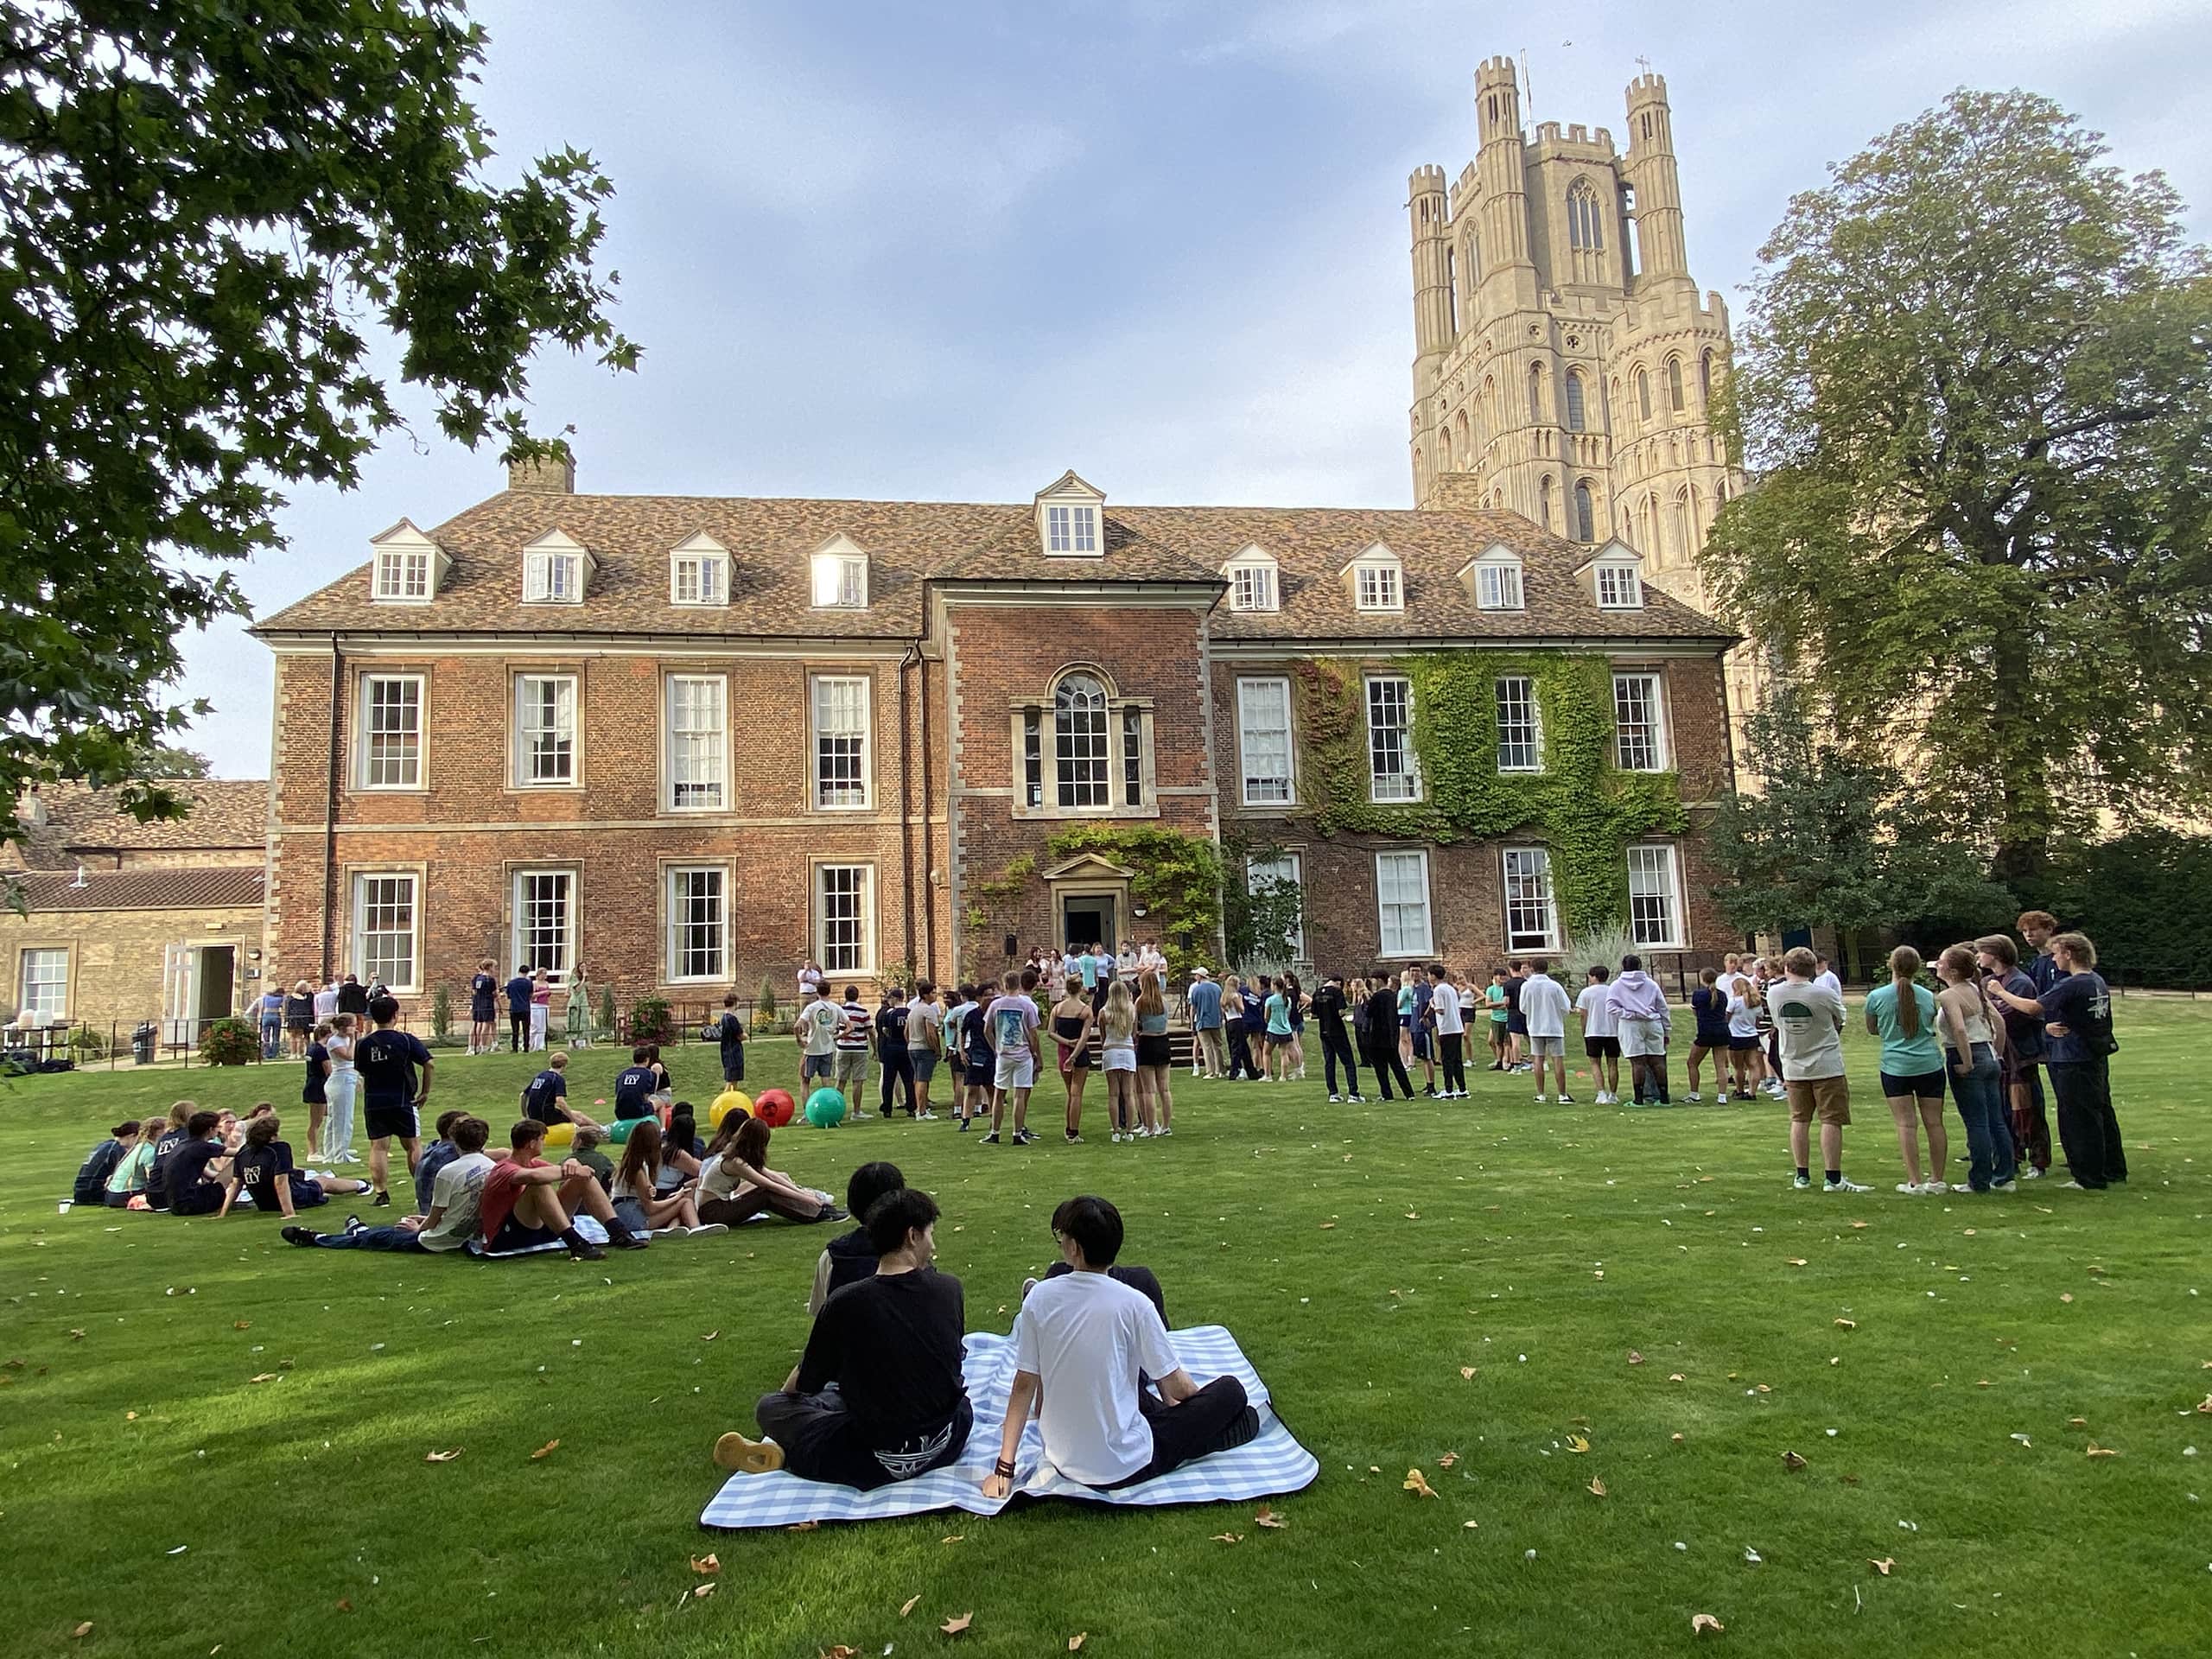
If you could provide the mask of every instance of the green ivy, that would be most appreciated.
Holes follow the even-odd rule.
[[[1150,825],[1084,823],[1056,831],[1046,842],[1046,856],[1056,861],[1084,852],[1096,855],[1131,868],[1130,899],[1173,930],[1160,940],[1173,983],[1181,983],[1194,963],[1211,961],[1221,932],[1224,864],[1218,846],[1209,837]]]
[[[1421,803],[1376,804],[1370,800],[1363,662],[1311,659],[1296,665],[1306,763],[1300,773],[1306,803],[1296,814],[1322,834],[1357,833],[1447,842],[1523,835],[1547,846],[1563,925],[1570,931],[1627,917],[1626,848],[1643,836],[1681,834],[1687,823],[1675,773],[1625,773],[1616,768],[1611,663],[1603,657],[1570,652],[1478,653],[1418,653],[1389,664],[1411,679],[1414,691],[1414,743],[1427,798]],[[1533,773],[1498,772],[1495,680],[1516,674],[1531,679],[1539,714],[1545,770]]]

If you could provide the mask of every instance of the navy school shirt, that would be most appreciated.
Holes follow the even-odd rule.
[[[626,1067],[618,1074],[615,1087],[615,1115],[618,1119],[638,1119],[653,1115],[649,1097],[660,1087],[660,1075],[652,1065],[641,1064]]]
[[[511,1014],[517,1015],[525,1015],[529,1013],[534,988],[532,981],[527,976],[518,975],[506,982],[505,988],[510,1005]]]
[[[168,1206],[173,1214],[210,1214],[220,1206],[222,1186],[204,1179],[210,1163],[226,1155],[224,1143],[219,1137],[187,1141],[172,1154],[166,1164]]]
[[[962,1030],[969,1064],[971,1067],[990,1068],[995,1063],[995,1053],[988,1042],[985,1014],[987,1002],[980,1000],[963,1019]]]
[[[325,1069],[329,1058],[327,1048],[321,1042],[311,1042],[307,1051],[305,1063],[306,1068],[302,1098],[304,1104],[327,1104]]]
[[[548,1124],[574,1122],[569,1115],[559,1103],[566,1098],[565,1076],[561,1071],[549,1068],[537,1073],[525,1088],[523,1098],[524,1113],[528,1118]]]
[[[908,1005],[900,1004],[881,1007],[874,1017],[879,1054],[904,1052],[908,1048],[907,1029]]]
[[[154,1156],[147,1173],[146,1193],[149,1205],[157,1210],[166,1208],[169,1166],[173,1154],[185,1145],[188,1138],[183,1128],[173,1128],[164,1132],[156,1141]]]
[[[2039,999],[2046,1021],[2067,1027],[2065,1036],[2046,1036],[2045,1061],[2053,1065],[2080,1063],[2104,1057],[2110,1052],[2112,1023],[2108,986],[2097,973],[2090,971],[2070,974],[2056,980]]]
[[[472,977],[470,983],[472,1017],[487,1020],[494,1016],[498,988],[498,982],[488,974],[480,973]]]
[[[245,1145],[234,1157],[232,1170],[257,1209],[265,1211],[281,1213],[282,1203],[277,1195],[277,1183],[290,1178],[296,1167],[290,1146],[280,1141],[264,1146]]]
[[[416,1093],[416,1067],[429,1065],[432,1058],[426,1046],[412,1034],[391,1027],[370,1031],[356,1046],[355,1065],[361,1079],[363,1099],[370,1106],[397,1106],[411,1103]]]

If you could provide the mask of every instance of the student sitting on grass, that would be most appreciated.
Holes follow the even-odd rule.
[[[274,1113],[256,1116],[247,1127],[245,1143],[232,1160],[230,1179],[217,1212],[219,1219],[229,1213],[241,1190],[250,1196],[255,1207],[264,1213],[281,1213],[288,1221],[295,1218],[296,1210],[322,1205],[329,1194],[349,1195],[370,1192],[368,1182],[325,1173],[304,1174],[296,1168],[290,1147],[277,1138],[282,1125]]]
[[[457,1114],[449,1131],[455,1154],[438,1173],[430,1203],[423,1214],[405,1217],[394,1225],[368,1228],[349,1215],[343,1232],[327,1235],[297,1224],[283,1228],[281,1235],[288,1243],[302,1247],[403,1252],[448,1253],[461,1249],[477,1230],[481,1190],[494,1161],[484,1153],[490,1129],[484,1119]]]
[[[871,1490],[922,1475],[958,1459],[974,1422],[962,1370],[964,1304],[960,1281],[933,1268],[936,1204],[925,1192],[901,1187],[880,1198],[868,1214],[867,1227],[879,1256],[874,1274],[832,1294],[816,1319],[804,1356],[780,1391],[763,1395],[755,1408],[763,1440],[727,1433],[715,1444],[713,1460],[724,1470],[764,1472],[781,1466],[804,1478]]]
[[[655,1177],[660,1163],[662,1135],[658,1122],[649,1119],[640,1122],[631,1134],[620,1164],[613,1172],[609,1190],[617,1217],[632,1232],[663,1233],[678,1236],[719,1234],[728,1230],[726,1224],[702,1225],[696,1211],[693,1188],[687,1185],[665,1198],[655,1195]]]
[[[195,1103],[181,1100],[173,1105],[165,1119],[149,1119],[159,1124],[150,1137],[151,1155],[136,1191],[143,1192],[147,1206],[159,1212],[168,1208],[165,1180],[167,1159],[188,1139],[186,1127],[191,1116],[199,1109]],[[142,1133],[142,1146],[149,1144],[149,1137]]]
[[[731,1114],[718,1134],[700,1176],[698,1212],[702,1221],[733,1225],[766,1210],[798,1223],[842,1220],[845,1213],[766,1164],[770,1139],[769,1127],[757,1119]]]
[[[846,1286],[861,1281],[874,1274],[879,1254],[864,1221],[849,1232],[832,1238],[818,1256],[808,1304],[810,1316],[818,1315],[830,1296]],[[859,1166],[849,1180],[846,1194],[846,1210],[855,1219],[867,1217],[878,1199],[905,1186],[903,1173],[895,1164],[878,1161]]]
[[[612,1196],[615,1165],[601,1148],[606,1141],[606,1132],[596,1126],[577,1128],[574,1135],[571,1155],[574,1160],[591,1171],[602,1190]]]
[[[639,1044],[633,1046],[632,1065],[617,1074],[614,1092],[614,1114],[617,1121],[641,1119],[653,1114],[652,1097],[661,1087],[661,1072],[654,1064],[655,1050],[652,1045]]]
[[[452,1127],[470,1114],[455,1108],[441,1114],[435,1124],[435,1138],[423,1149],[414,1173],[418,1212],[426,1212],[429,1208],[436,1173],[460,1154],[451,1140]]]
[[[568,1122],[581,1128],[599,1128],[597,1122],[567,1103],[565,1071],[570,1061],[567,1052],[556,1052],[548,1057],[546,1065],[524,1086],[520,1097],[521,1114],[550,1125]]]
[[[574,1260],[602,1261],[606,1253],[577,1231],[571,1217],[580,1213],[593,1215],[606,1228],[610,1243],[619,1249],[645,1249],[649,1241],[634,1233],[616,1217],[611,1202],[590,1169],[571,1160],[556,1166],[541,1160],[545,1125],[525,1118],[510,1128],[511,1154],[486,1174],[480,1200],[479,1230],[489,1254],[509,1254],[556,1243],[565,1244]]]
[[[1182,1368],[1152,1300],[1109,1274],[1124,1240],[1123,1224],[1116,1206],[1100,1198],[1078,1197],[1059,1205],[1052,1219],[1052,1235],[1071,1272],[1043,1281],[1027,1294],[1012,1331],[1015,1369],[997,1463],[982,1484],[986,1497],[1004,1497],[1011,1492],[1020,1440],[1033,1409],[1039,1419],[1046,1459],[1071,1478],[1101,1490],[1116,1490],[1165,1473],[1196,1458],[1247,1443],[1258,1433],[1258,1418],[1236,1377],[1220,1377],[1199,1389]],[[1148,1375],[1158,1394],[1142,1386]]]
[[[187,1124],[184,1142],[169,1154],[161,1168],[170,1214],[194,1217],[216,1214],[222,1205],[229,1176],[229,1151],[220,1130],[226,1114],[203,1111],[194,1113]]]
[[[691,1102],[678,1102],[673,1106],[668,1128],[662,1137],[659,1165],[656,1173],[655,1195],[665,1198],[687,1183],[696,1182],[702,1167],[697,1154],[701,1147],[696,1131],[696,1109]]]
[[[152,1208],[148,1187],[156,1163],[160,1142],[170,1131],[167,1118],[155,1115],[143,1120],[138,1128],[136,1143],[115,1165],[105,1181],[101,1197],[104,1206],[120,1209],[131,1207],[134,1198],[141,1209]]]
[[[86,1156],[73,1183],[72,1204],[90,1205],[101,1204],[108,1179],[139,1143],[141,1123],[136,1120],[117,1125]]]

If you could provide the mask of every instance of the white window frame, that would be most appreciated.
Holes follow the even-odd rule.
[[[512,874],[510,893],[510,961],[547,971],[550,983],[566,984],[575,959],[575,942],[579,935],[578,873],[574,865],[517,868]],[[531,942],[537,932],[530,921],[533,885],[541,882],[559,882],[563,887],[559,937],[556,944],[560,966],[551,967]]]
[[[1402,568],[1394,561],[1370,558],[1354,564],[1354,594],[1356,609],[1369,613],[1402,613],[1404,608],[1404,588]]]
[[[524,556],[524,581],[523,601],[527,604],[581,605],[583,601],[585,581],[585,556],[582,550],[556,547],[526,550]]]
[[[1658,671],[1647,669],[1616,669],[1612,675],[1615,721],[1615,765],[1619,771],[1662,773],[1671,769],[1664,678]],[[1624,683],[1641,682],[1646,689],[1646,726],[1649,734],[1649,764],[1632,764],[1626,734],[1620,718]]]
[[[874,973],[876,962],[875,868],[873,862],[851,863],[823,862],[814,865],[811,880],[814,959],[829,975],[868,976]],[[830,878],[834,875],[857,878],[850,898],[855,912],[849,922],[859,936],[849,942],[832,943],[829,912]]]
[[[813,558],[810,575],[812,607],[817,609],[866,609],[868,605],[868,573],[867,555],[849,550],[833,550],[817,553]]]
[[[1295,804],[1296,796],[1293,702],[1290,680],[1281,677],[1238,678],[1236,688],[1242,804],[1248,806],[1287,806]],[[1264,691],[1271,696],[1279,691],[1281,701],[1281,778],[1257,776],[1254,761],[1255,750],[1271,747],[1273,727],[1261,727],[1255,720],[1256,694]],[[1271,719],[1274,712],[1271,709],[1258,711]]]
[[[661,882],[664,918],[663,982],[673,984],[727,982],[731,979],[731,870],[728,865],[715,863],[686,863],[664,866]],[[714,877],[715,912],[710,924],[702,917],[696,920],[683,909],[693,897],[680,891],[690,878],[708,875]],[[693,925],[714,927],[718,934],[713,957],[703,964],[707,971],[687,971],[688,945],[684,931]]]
[[[1274,564],[1256,560],[1232,564],[1229,569],[1230,609],[1235,612],[1274,613],[1279,610],[1278,573]]]
[[[679,551],[671,556],[671,604],[686,607],[724,607],[729,598],[729,559],[727,552],[706,551]],[[688,575],[690,592],[685,592]]]
[[[1478,609],[1488,611],[1518,611],[1525,609],[1522,563],[1517,557],[1486,557],[1477,562],[1477,601]]]
[[[865,674],[822,673],[810,677],[808,704],[810,729],[810,802],[816,810],[829,811],[866,810],[873,806],[872,679]],[[823,747],[825,739],[857,737],[858,798],[827,798],[831,785],[825,771]],[[826,731],[823,722],[825,690],[846,687],[858,687],[858,733]]]
[[[1434,956],[1434,935],[1428,855],[1426,849],[1386,849],[1375,853],[1375,877],[1378,927],[1378,955],[1384,959],[1427,959]],[[1418,868],[1420,893],[1420,928],[1417,935],[1408,934],[1405,925],[1411,901],[1403,898],[1393,899],[1386,895],[1385,868],[1396,871]]]
[[[1625,563],[1600,563],[1593,567],[1594,592],[1599,608],[1608,610],[1643,609],[1644,602],[1639,571],[1636,565]]]
[[[1247,894],[1256,894],[1262,881],[1287,882],[1297,890],[1299,896],[1299,921],[1289,935],[1292,958],[1303,961],[1306,953],[1303,925],[1304,900],[1301,855],[1295,851],[1284,851],[1271,858],[1249,858],[1246,864]]]
[[[411,994],[421,989],[423,917],[421,877],[412,871],[357,870],[351,873],[349,886],[349,963],[366,982],[382,976],[393,994]],[[404,888],[406,923],[404,930],[389,926],[372,930],[368,925],[373,884],[397,883],[388,893],[375,894],[378,904],[395,904]],[[386,972],[368,944],[372,935],[390,939],[403,936],[406,938],[407,973],[403,976]]]
[[[1045,509],[1045,553],[1050,556],[1096,556],[1099,555],[1098,509],[1089,503],[1047,503]]]
[[[1629,889],[1629,928],[1635,943],[1643,948],[1679,950],[1685,948],[1684,907],[1678,851],[1673,843],[1634,843],[1627,849]],[[1657,901],[1663,905],[1664,928],[1648,931],[1638,917],[1638,901]]]
[[[1398,804],[1420,801],[1422,798],[1422,779],[1414,743],[1414,696],[1411,678],[1400,675],[1369,675],[1363,682],[1363,702],[1370,773],[1370,797],[1371,804]],[[1376,770],[1376,688],[1386,685],[1402,686],[1403,725],[1401,745],[1402,772],[1387,774]],[[1403,779],[1402,791],[1384,790],[1386,778]]]
[[[1525,675],[1499,675],[1494,680],[1493,691],[1498,734],[1497,770],[1502,773],[1539,773],[1544,770],[1541,716],[1534,677]],[[1506,689],[1510,685],[1521,686],[1527,709],[1528,747],[1534,757],[1526,762],[1508,762],[1505,720]]]
[[[730,741],[728,677],[722,674],[669,674],[664,677],[662,696],[664,810],[672,812],[718,812],[727,810],[730,796]],[[690,753],[712,756],[714,767],[712,778],[679,778],[678,744],[695,734],[678,730],[677,720],[677,687],[713,685],[719,738],[711,749],[696,746]],[[679,790],[700,787],[710,782],[713,787],[713,799],[680,800]],[[697,735],[704,735],[708,728],[700,728]]]
[[[70,984],[70,949],[67,945],[26,947],[20,951],[16,988],[18,1009],[34,1013],[41,1025],[58,1023],[68,1019]],[[58,974],[45,970],[58,968]]]
[[[525,671],[517,671],[513,682],[513,721],[514,786],[518,789],[575,788],[581,784],[580,685],[576,674]],[[542,733],[529,723],[537,709],[527,689],[550,683],[556,689],[556,724],[544,731],[557,743],[565,737],[567,774],[550,777],[535,775],[538,753],[535,744]],[[558,722],[565,700],[566,728]]]
[[[1555,952],[1560,949],[1560,918],[1556,890],[1551,874],[1548,849],[1538,845],[1505,846],[1500,849],[1501,892],[1504,912],[1504,944],[1508,953]],[[1541,903],[1543,925],[1541,933],[1526,927],[1515,930],[1516,906],[1525,906]]]
[[[1073,814],[1109,814],[1115,811],[1120,781],[1120,729],[1115,690],[1101,671],[1079,667],[1058,677],[1042,715],[1049,723],[1051,774],[1049,800],[1056,812]],[[1065,739],[1061,732],[1059,702],[1071,680],[1086,679],[1100,691],[1096,755],[1088,753],[1093,740],[1089,733],[1071,729]],[[1067,797],[1103,790],[1103,798],[1096,800],[1071,799]],[[1081,774],[1095,766],[1098,771],[1097,780],[1086,780]]]
[[[372,598],[378,603],[429,604],[435,596],[435,549],[426,546],[378,547],[374,558]]]
[[[376,791],[419,791],[426,788],[427,766],[427,677],[419,672],[371,672],[361,673],[357,683],[357,788]],[[378,780],[372,775],[374,741],[378,734],[372,727],[372,718],[377,702],[372,689],[383,683],[412,687],[413,746],[411,773],[403,779]],[[403,727],[392,735],[407,735]]]

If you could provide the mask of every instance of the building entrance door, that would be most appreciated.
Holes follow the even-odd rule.
[[[194,1018],[197,1022],[194,1039],[212,1021],[229,1016],[234,1010],[233,1001],[235,977],[234,947],[225,945],[203,945],[195,950]]]
[[[1060,938],[1057,943],[1080,946],[1100,944],[1109,956],[1118,947],[1114,929],[1115,906],[1109,895],[1069,895],[1063,899]]]

